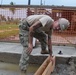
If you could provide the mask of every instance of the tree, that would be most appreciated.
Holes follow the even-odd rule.
[[[10,2],[10,5],[14,5],[14,2]]]
[[[11,7],[9,8],[12,13],[14,14],[15,12],[15,7]],[[14,2],[10,2],[10,6],[11,4],[12,6],[16,4]]]

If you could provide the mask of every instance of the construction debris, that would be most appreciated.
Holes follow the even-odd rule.
[[[50,75],[76,75],[76,66],[74,62],[74,59],[73,59],[69,61],[69,64],[58,64],[56,65],[54,70],[52,74]]]

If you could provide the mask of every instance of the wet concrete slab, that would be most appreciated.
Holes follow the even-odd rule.
[[[0,53],[10,53],[21,54],[23,49],[22,45],[19,43],[12,43],[4,42],[0,42]],[[69,56],[67,55],[71,56],[76,55],[76,48],[71,46],[52,46],[53,55],[54,55],[58,56],[58,52],[61,51],[62,51],[63,54],[61,54],[65,56],[63,57],[67,56],[65,55]],[[39,45],[38,47],[34,48],[31,54],[32,55],[40,55],[45,56],[43,54],[40,54],[41,48]],[[45,54],[46,57],[47,54]]]
[[[20,43],[12,43],[4,42],[0,42],[0,52],[13,53],[17,54],[15,53],[20,54],[21,54],[22,50],[22,47]]]
[[[20,57],[22,53],[23,48],[21,44],[20,43],[16,43],[4,42],[0,42],[0,61],[2,61],[14,63],[19,63]],[[71,46],[52,46],[53,55],[57,57],[58,59],[61,58],[66,58],[75,57],[76,59],[76,48]],[[30,59],[31,64],[33,61],[33,63],[38,62],[39,59],[41,62],[46,59],[46,57],[50,54],[40,54],[41,48],[39,44],[36,48],[34,48],[31,54]],[[58,54],[61,50],[62,54]]]
[[[59,57],[76,57],[76,48],[75,47],[67,46],[52,46],[53,55]],[[48,56],[48,54],[43,54],[45,55],[41,54],[40,53],[41,48],[39,47],[37,48],[36,48],[32,51],[31,55],[36,56]],[[63,54],[59,54],[60,50],[62,53]]]

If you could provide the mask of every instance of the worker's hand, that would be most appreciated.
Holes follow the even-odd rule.
[[[54,61],[53,56],[50,56],[50,63],[51,61],[53,66]]]
[[[31,45],[29,45],[27,51],[28,55],[29,54],[32,52],[33,46]]]

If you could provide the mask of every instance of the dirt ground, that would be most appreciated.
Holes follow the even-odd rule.
[[[76,45],[76,34],[67,34],[63,35],[59,34],[53,34],[52,37],[52,44],[62,44],[69,45],[67,44],[72,45]],[[17,34],[16,36],[12,36],[2,39],[0,39],[0,41],[19,41],[19,36]]]

